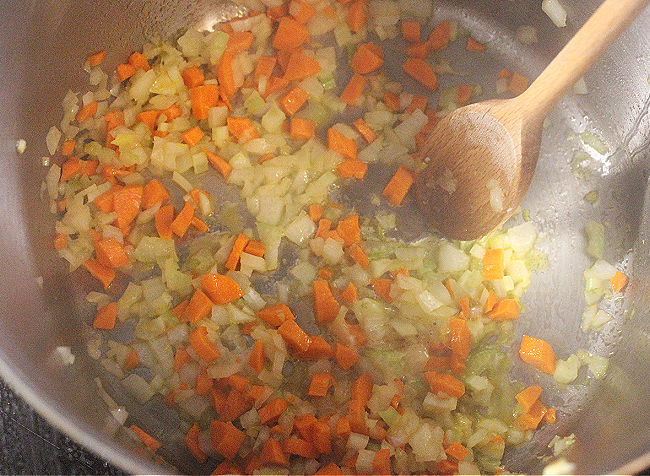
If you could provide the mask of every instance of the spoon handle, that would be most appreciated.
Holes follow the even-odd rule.
[[[571,87],[580,79],[636,17],[650,2],[650,0],[605,0],[596,11],[531,85],[519,98],[521,105],[529,107],[531,113],[540,114],[543,118],[548,112]]]

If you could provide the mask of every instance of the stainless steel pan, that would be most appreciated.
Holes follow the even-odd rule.
[[[590,92],[587,96],[569,95],[550,115],[551,124],[545,133],[538,170],[524,205],[546,236],[543,246],[549,257],[548,270],[533,277],[533,284],[525,297],[526,313],[517,325],[517,335],[529,331],[552,342],[561,358],[582,347],[600,355],[611,355],[611,371],[602,382],[587,382],[560,391],[548,378],[540,378],[551,404],[559,409],[558,423],[540,431],[532,442],[506,455],[512,471],[539,472],[541,455],[555,432],[564,435],[574,432],[578,441],[569,457],[580,473],[631,472],[650,466],[650,380],[647,369],[650,362],[650,225],[646,199],[649,164],[650,104],[650,11],[646,11],[586,77]],[[51,248],[52,219],[37,194],[45,172],[40,159],[46,154],[44,138],[49,126],[59,120],[61,100],[67,89],[80,90],[87,80],[80,66],[87,54],[107,47],[109,65],[115,64],[152,34],[167,37],[196,22],[215,21],[233,14],[237,9],[212,0],[13,1],[1,0],[0,5],[0,211],[0,262],[3,266],[0,293],[0,375],[54,425],[124,470],[136,473],[159,473],[165,469],[133,451],[128,441],[108,438],[104,429],[109,417],[104,404],[99,400],[93,378],[100,372],[85,354],[84,332],[90,310],[80,304],[89,284],[68,275]],[[569,26],[558,30],[542,12],[539,0],[435,0],[434,18],[453,18],[471,29],[477,39],[489,43],[489,54],[474,63],[460,61],[455,67],[486,87],[485,97],[494,95],[492,80],[501,65],[535,76],[596,7],[598,0],[562,0],[569,13]],[[581,272],[589,265],[582,230],[587,217],[608,222],[606,259],[625,263],[633,276],[625,300],[612,308],[615,319],[600,333],[586,336],[578,329],[583,306]],[[585,130],[597,132],[611,151],[594,165],[589,178],[577,178],[569,167],[574,153],[582,147],[577,134]],[[173,441],[174,415],[160,405],[137,406],[107,380],[106,384],[120,403],[127,404],[135,420],[154,429],[168,428]],[[527,47],[514,40],[514,29],[523,24],[534,25],[539,31],[539,43]],[[201,471],[184,450],[163,452],[166,459],[183,471]],[[63,368],[51,358],[57,345],[71,345],[76,356],[75,365]],[[582,196],[594,188],[601,192],[597,205],[587,205]],[[23,137],[28,143],[25,155],[16,154],[15,141]],[[515,368],[515,374],[528,382],[534,381],[530,373]]]

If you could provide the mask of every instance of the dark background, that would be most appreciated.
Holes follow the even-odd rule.
[[[58,474],[62,475],[79,474],[92,474],[119,475],[124,474],[53,428],[0,380],[0,474]]]

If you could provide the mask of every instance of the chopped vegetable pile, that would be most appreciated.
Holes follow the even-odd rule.
[[[148,44],[128,57],[110,77],[101,70],[106,51],[90,55],[86,64],[94,90],[80,97],[70,91],[65,99],[61,128],[52,127],[46,141],[53,159],[43,187],[57,216],[54,247],[76,275],[91,275],[97,288],[86,297],[96,308],[89,351],[141,404],[158,397],[179,411],[186,450],[215,474],[237,473],[350,474],[501,472],[504,447],[529,440],[539,426],[556,421],[556,412],[542,403],[542,387],[513,383],[508,376],[513,323],[522,312],[520,298],[530,283],[530,271],[544,263],[533,224],[527,221],[474,242],[450,242],[433,235],[411,244],[402,242],[389,233],[399,225],[393,212],[364,217],[329,195],[343,181],[358,181],[372,193],[373,184],[362,182],[373,163],[391,169],[392,177],[375,191],[387,208],[398,207],[408,198],[416,165],[411,155],[440,117],[480,94],[479,85],[460,84],[442,91],[437,109],[424,92],[438,90],[438,75],[452,72],[447,62],[432,63],[432,55],[462,37],[468,54],[480,54],[487,48],[447,20],[426,31],[430,13],[417,2],[292,0],[288,3],[272,2],[266,12],[232,20],[213,32],[186,31],[175,43]],[[403,71],[415,80],[411,94],[384,75],[382,40],[401,35],[406,43]],[[523,361],[551,375],[561,369],[549,342],[525,335],[518,352]],[[587,278],[591,306],[604,294],[606,279],[620,293],[628,278],[597,261]],[[166,436],[128,423],[129,432],[155,453]],[[505,70],[499,76],[503,90],[516,94],[528,87],[527,77]],[[236,186],[247,213],[211,190]],[[102,391],[118,423],[127,424],[129,414]],[[590,306],[583,326],[599,326],[604,317]],[[117,339],[117,328],[133,328],[132,340]],[[339,71],[349,72],[347,80],[338,85]]]

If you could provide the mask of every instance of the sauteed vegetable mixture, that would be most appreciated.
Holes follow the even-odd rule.
[[[187,30],[176,42],[154,42],[131,54],[109,77],[102,69],[106,51],[90,55],[86,64],[93,90],[80,96],[71,92],[65,97],[63,121],[46,138],[53,160],[43,186],[57,219],[54,246],[74,274],[94,280],[87,301],[97,306],[92,326],[99,331],[88,350],[141,404],[158,397],[179,411],[186,449],[213,474],[240,473],[388,474],[393,473],[499,473],[505,447],[529,440],[538,427],[556,422],[556,409],[545,406],[541,386],[524,387],[509,378],[513,324],[523,310],[519,300],[531,282],[530,271],[545,265],[545,256],[535,248],[537,231],[527,220],[473,242],[449,242],[433,234],[408,244],[392,233],[401,226],[392,210],[410,199],[418,148],[439,117],[481,95],[481,86],[461,83],[437,93],[439,76],[455,73],[441,53],[451,42],[463,42],[468,55],[480,55],[487,48],[453,22],[432,22],[422,2],[293,0],[288,3],[270,2],[266,11],[220,24],[212,31]],[[601,376],[608,362],[584,352],[558,362],[550,342],[524,335],[518,354],[533,372],[547,372],[566,384],[583,362]],[[589,228],[596,265],[588,271],[585,331],[607,321],[595,304],[610,291],[622,292],[628,278],[602,259],[602,231],[595,222]],[[383,74],[383,40],[399,37],[404,72],[416,81],[404,85]],[[365,188],[378,213],[364,217],[333,194],[343,183]],[[166,437],[130,423],[126,411],[112,413],[154,453]],[[529,78],[504,69],[494,81],[515,95],[526,89]],[[369,166],[390,169],[392,177],[381,185],[365,180]],[[240,200],[228,199],[211,189],[238,193]]]

